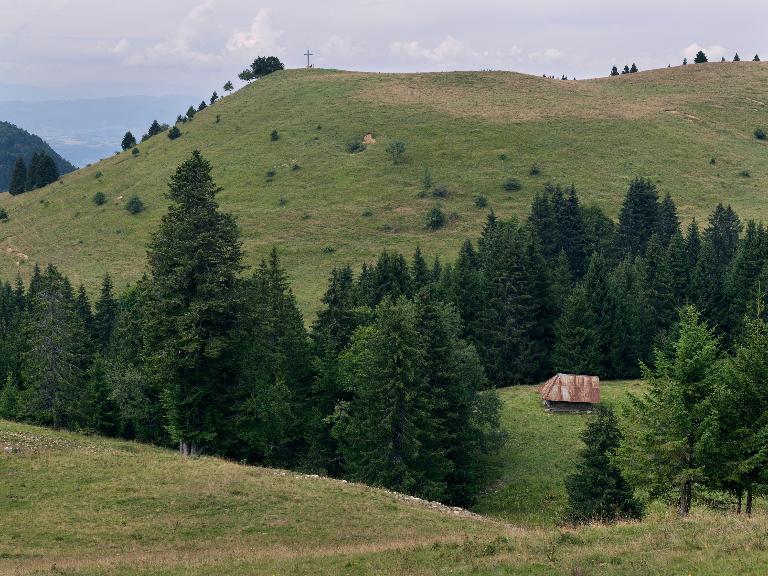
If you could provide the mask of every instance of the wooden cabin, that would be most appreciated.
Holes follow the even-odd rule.
[[[539,387],[539,392],[546,410],[553,412],[589,412],[595,404],[600,403],[600,391],[599,376],[565,374],[559,373],[548,380]]]

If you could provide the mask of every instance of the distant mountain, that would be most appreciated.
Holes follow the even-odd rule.
[[[8,122],[0,121],[0,191],[7,191],[15,161],[20,155],[28,165],[34,153],[44,151],[53,158],[60,174],[71,172],[77,168],[63,158],[42,139],[38,136],[30,133]]]
[[[0,101],[0,120],[12,122],[41,136],[74,164],[81,167],[110,156],[120,149],[120,142],[125,132],[130,129],[138,139],[146,131],[153,119],[171,124],[178,114],[183,114],[191,104],[198,105],[202,97],[195,98],[179,95],[157,97],[149,96],[127,96],[89,99],[29,101],[25,98],[14,101]]]

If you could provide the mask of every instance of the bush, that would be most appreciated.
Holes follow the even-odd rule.
[[[709,164],[714,166],[715,164],[716,166],[716,158],[712,157],[713,158],[710,158]]]
[[[100,171],[97,171],[94,175],[94,176],[96,179],[100,179],[103,175],[104,174]]]
[[[369,209],[367,209],[362,212],[362,217],[367,217],[365,218],[371,217],[373,216],[373,212]]]
[[[93,198],[93,202],[96,206],[100,206],[106,203],[107,199],[105,194],[103,192],[99,191],[94,194]]]
[[[756,139],[760,140],[764,140],[766,139],[766,135],[765,131],[759,128],[755,130],[754,135]]]
[[[3,222],[8,221],[9,216],[8,215],[7,211],[3,208],[0,208],[0,222]]]
[[[483,195],[479,195],[475,197],[474,202],[475,206],[479,208],[483,208],[487,206],[488,202],[487,198]]]
[[[512,192],[518,191],[522,189],[522,185],[520,181],[514,178],[509,178],[501,185],[505,191]]]
[[[167,135],[170,140],[174,140],[180,137],[182,134],[180,130],[177,126],[173,126],[168,132],[168,135]]]
[[[140,153],[140,149],[139,151],[138,147],[134,147],[132,150],[132,155],[135,156],[139,155]]]
[[[301,168],[301,166],[297,163],[293,163],[291,167],[291,170],[295,172],[300,170]]]
[[[426,213],[425,218],[425,225],[428,229],[432,230],[436,230],[441,228],[445,225],[446,219],[445,214],[439,206],[434,206]]]
[[[360,137],[357,137],[347,142],[346,147],[348,152],[353,154],[361,152],[365,150],[366,146]]]
[[[744,177],[745,178],[750,178],[751,176],[751,172],[748,170],[745,169],[740,172],[740,176]]]
[[[332,246],[326,246],[322,248],[322,253],[327,254],[332,254],[336,252],[336,249]]]
[[[134,195],[130,198],[126,204],[125,208],[129,213],[134,215],[139,213],[144,210],[144,205],[140,198]]]
[[[387,145],[386,152],[394,164],[399,164],[403,162],[405,155],[406,149],[406,145],[404,141],[396,140],[391,142]]]
[[[280,207],[283,207],[287,205],[288,201],[287,197],[286,197],[283,195],[281,195],[278,202]]]
[[[541,168],[539,164],[535,162],[534,162],[531,166],[529,170],[529,175],[533,176],[537,176],[541,174]]]
[[[439,184],[433,189],[432,194],[433,196],[439,198],[447,198],[450,194],[449,190],[447,186],[443,184]]]
[[[277,130],[273,130],[270,135],[270,140],[273,141],[278,141],[280,137],[279,133]]]
[[[274,169],[270,169],[265,173],[266,181],[271,183],[276,175],[276,171]]]
[[[508,159],[508,155],[505,153],[500,153],[497,158],[503,162],[507,160]]]

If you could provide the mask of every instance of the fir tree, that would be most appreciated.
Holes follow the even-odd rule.
[[[218,190],[211,176],[211,166],[196,150],[189,159],[180,165],[170,180],[168,197],[172,202],[149,246],[148,256],[156,308],[153,330],[157,349],[153,359],[156,379],[163,383],[163,401],[167,429],[183,454],[197,454],[205,446],[215,445],[230,380],[228,366],[229,337],[236,317],[235,287],[237,274],[242,270],[242,252],[238,229],[232,216],[219,212],[215,197]]]
[[[630,69],[628,65],[625,65],[623,71],[622,69],[622,74],[628,74],[630,73]]]
[[[614,65],[611,70],[610,76],[618,76],[619,74],[619,72],[617,66]]]
[[[659,213],[656,231],[662,246],[666,247],[675,234],[680,231],[680,222],[677,213],[676,206],[669,193],[667,193],[659,205]]]
[[[631,73],[637,73],[639,70],[635,63],[633,63],[629,71]]]
[[[190,106],[186,112],[186,116],[189,121],[193,120],[194,116],[196,115],[197,111],[194,107],[195,106]]]
[[[760,62],[760,58],[758,54],[755,54],[754,58],[753,59],[754,62]]]
[[[708,59],[704,52],[700,50],[696,54],[694,59],[694,63],[699,64],[708,62]]]
[[[8,190],[11,195],[17,195],[23,193],[26,189],[27,179],[28,177],[26,165],[21,157],[18,157],[15,162]]]
[[[207,108],[207,105],[205,101],[206,100],[202,100],[197,109],[198,112],[200,112]]]
[[[115,325],[117,317],[118,305],[113,294],[113,286],[110,275],[106,274],[103,279],[99,297],[95,303],[95,313],[93,322],[94,330],[94,337],[97,344],[101,350],[106,350],[109,345]]]
[[[633,491],[612,459],[621,441],[621,434],[615,414],[609,406],[597,405],[594,413],[583,432],[581,438],[585,445],[580,454],[580,460],[574,473],[567,477],[566,482],[568,501],[566,516],[567,520],[574,523],[585,523],[594,521],[609,522],[624,519],[634,519],[642,517],[643,507],[633,496]]]
[[[227,81],[224,85],[223,88],[226,92],[231,93],[234,89],[234,87],[231,81]]]
[[[212,105],[216,102],[218,101],[219,97],[218,93],[214,90],[210,98],[210,104]]]
[[[711,241],[716,263],[721,273],[725,273],[736,253],[738,247],[740,235],[743,227],[739,218],[730,205],[725,207],[720,202],[710,217],[708,227],[704,230],[703,237]]]
[[[420,247],[417,246],[412,259],[410,274],[412,281],[412,292],[415,293],[427,285],[431,281],[431,276],[426,263],[422,255]]]
[[[733,59],[734,62],[738,62],[741,61],[741,60],[738,53],[736,53]]]

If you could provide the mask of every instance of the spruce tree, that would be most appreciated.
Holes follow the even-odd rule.
[[[28,177],[26,165],[21,157],[18,157],[15,162],[9,185],[9,189],[8,190],[11,195],[17,195],[23,193],[26,189],[27,179]]]
[[[610,76],[618,76],[619,74],[619,70],[618,72],[617,66],[614,65],[611,70]]]
[[[630,69],[628,65],[625,65],[623,71],[622,69],[622,74],[628,74],[630,73]]]
[[[599,347],[598,324],[589,302],[583,282],[575,287],[566,301],[564,309],[555,326],[555,344],[553,354],[553,366],[555,371],[560,372],[580,374],[597,374],[600,370],[600,356]]]
[[[656,230],[662,246],[666,247],[675,234],[680,231],[680,222],[677,213],[676,206],[669,193],[666,193],[662,201],[659,205],[659,213]]]
[[[124,136],[121,142],[121,147],[123,151],[125,151],[134,148],[136,145],[136,139],[130,131],[127,131]]]
[[[741,60],[738,53],[736,53],[733,59],[734,62],[739,62]]]
[[[110,275],[106,274],[103,279],[99,297],[95,303],[95,312],[93,324],[95,341],[101,350],[106,350],[111,340],[117,317],[118,305],[113,294],[113,286]]]
[[[694,59],[694,63],[699,64],[708,62],[708,59],[704,52],[700,50],[696,54]]]
[[[754,58],[753,59],[754,62],[760,62],[760,58],[758,54],[755,54]]]
[[[39,153],[35,152],[30,161],[27,171],[27,177],[25,185],[25,190],[33,190],[40,187],[41,177],[40,172],[42,159]]]
[[[231,93],[234,89],[234,87],[231,81],[227,81],[224,85],[223,88],[226,92]]]
[[[214,90],[210,98],[210,104],[213,105],[219,98],[218,93]]]
[[[710,217],[708,227],[704,230],[703,237],[711,241],[715,259],[720,271],[723,275],[731,263],[737,251],[739,240],[743,227],[739,218],[730,205],[725,207],[720,202]]]
[[[658,224],[659,209],[658,196],[655,185],[649,180],[638,178],[631,183],[620,212],[617,239],[620,248],[624,254],[633,255],[644,255],[646,245]]]
[[[153,360],[156,378],[163,386],[162,398],[168,432],[185,455],[196,454],[206,446],[215,446],[224,416],[222,401],[228,397],[230,382],[228,356],[231,332],[236,318],[236,278],[242,267],[242,251],[238,228],[232,216],[219,211],[215,198],[218,190],[211,176],[211,165],[195,150],[189,159],[180,165],[170,179],[168,197],[172,203],[150,243],[148,255],[155,310],[152,329],[156,348]]]
[[[420,247],[417,246],[412,259],[410,275],[412,282],[412,292],[415,293],[426,286],[431,281],[431,276],[426,263],[422,255]]]
[[[690,510],[694,487],[704,482],[702,452],[700,448],[706,428],[704,423],[710,411],[705,408],[720,377],[718,373],[720,354],[717,338],[693,306],[685,306],[679,312],[679,338],[672,344],[670,353],[656,352],[653,370],[644,366],[643,372],[649,388],[642,397],[633,398],[629,406],[625,436],[617,453],[618,461],[627,479],[635,486],[646,490],[654,498],[676,497],[679,516],[687,516]]]
[[[198,107],[197,111],[199,112],[207,108],[207,104],[206,104],[205,100],[202,100]]]
[[[740,241],[732,265],[728,271],[726,280],[727,302],[730,306],[730,317],[728,323],[735,335],[742,331],[744,318],[748,312],[749,304],[755,301],[759,278],[767,263],[768,249],[768,240],[764,227],[750,220],[747,224],[744,236]],[[766,288],[760,286],[760,291]]]
[[[567,520],[574,523],[603,522],[613,522],[617,520],[641,518],[643,510],[642,505],[635,499],[633,491],[612,459],[615,452],[619,446],[622,437],[615,414],[609,406],[597,405],[595,410],[581,436],[585,446],[581,451],[576,471],[566,478],[568,504],[565,516]]]
[[[631,73],[637,73],[639,70],[635,63],[633,63],[629,71]]]

